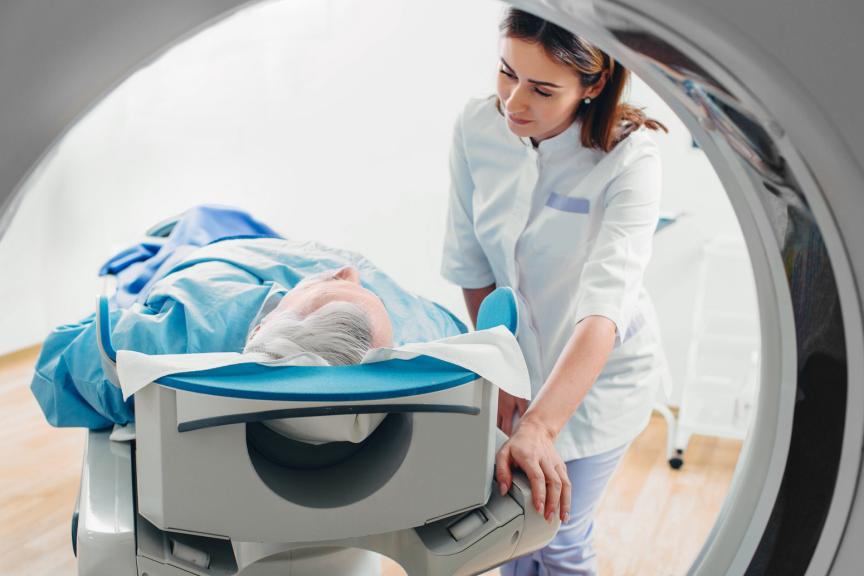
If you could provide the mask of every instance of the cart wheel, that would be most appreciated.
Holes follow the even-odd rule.
[[[73,514],[72,518],[71,527],[71,541],[73,554],[77,559],[77,535],[78,531],[79,511],[76,509]]]
[[[683,465],[683,450],[677,448],[676,455],[668,460],[668,462],[671,468],[676,470],[680,469]]]

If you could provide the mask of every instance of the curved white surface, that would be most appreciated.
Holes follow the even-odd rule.
[[[0,136],[0,239],[8,227],[16,207],[16,193],[24,179],[75,122],[81,118],[101,99],[133,72],[151,61],[169,47],[223,18],[245,4],[248,0],[182,0],[168,3],[71,0],[67,2],[53,2],[49,0],[32,0],[24,2],[3,2],[0,9]]]
[[[726,186],[747,237],[756,274],[763,320],[764,383],[756,425],[722,516],[691,573],[699,574],[764,574],[751,559],[768,525],[790,446],[797,362],[793,305],[786,279],[787,267],[777,246],[777,225],[765,203],[764,190],[741,165],[740,156],[703,117],[665,70],[642,52],[634,38],[660,39],[716,80],[763,129],[781,156],[807,202],[830,259],[842,310],[847,382],[844,414],[825,415],[844,419],[843,442],[831,504],[805,574],[856,574],[864,562],[860,541],[864,538],[864,497],[858,487],[864,426],[864,331],[861,314],[864,267],[864,118],[858,102],[864,89],[860,60],[864,45],[860,32],[864,6],[854,0],[837,0],[827,3],[731,0],[720,4],[706,0],[538,1],[513,2],[590,37],[632,68],[676,110],[706,150]],[[21,183],[70,126],[123,79],[173,44],[246,3],[228,0],[186,0],[168,3],[73,0],[18,0],[0,5],[0,240],[13,216]]]

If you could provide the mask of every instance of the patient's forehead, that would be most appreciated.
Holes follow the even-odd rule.
[[[383,301],[373,292],[357,282],[351,282],[333,278],[338,269],[311,274],[299,282],[290,290],[285,295],[273,311],[265,317],[264,321],[276,314],[285,313],[292,313],[301,318],[313,313],[331,302],[344,301],[358,306],[369,318],[373,334],[373,346],[378,347],[390,346],[393,342],[393,325]]]
[[[316,272],[312,272],[300,278],[293,288],[301,287],[310,283],[322,281],[326,281],[333,278],[341,268],[334,268]]]

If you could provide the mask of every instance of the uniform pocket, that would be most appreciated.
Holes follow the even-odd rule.
[[[590,199],[583,197],[574,197],[561,195],[552,191],[546,203],[546,206],[558,210],[571,213],[588,214],[590,211]]]
[[[520,242],[520,248],[529,252],[522,255],[537,258],[542,258],[545,262],[566,263],[566,267],[575,266],[582,266],[594,215],[590,211],[591,199],[583,197],[567,196],[552,193],[541,211],[524,233]]]

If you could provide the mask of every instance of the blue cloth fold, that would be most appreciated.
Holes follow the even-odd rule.
[[[167,242],[156,251],[140,246],[116,255],[102,269],[116,271],[121,275],[120,287],[110,313],[114,348],[158,354],[240,351],[253,321],[266,301],[278,298],[307,276],[351,264],[360,270],[361,283],[381,297],[393,324],[395,345],[436,339],[467,332],[465,325],[443,307],[408,292],[359,254],[314,243],[280,239],[271,229],[240,212],[206,207],[189,211],[174,228]],[[58,327],[46,338],[30,387],[50,424],[96,429],[134,421],[133,399],[123,402],[121,391],[104,378],[97,346],[95,318],[91,315],[79,322]]]
[[[184,213],[173,227],[165,242],[146,241],[122,251],[107,261],[100,270],[99,275],[114,274],[117,278],[117,290],[112,299],[112,303],[125,308],[136,302],[143,302],[147,297],[152,286],[170,270],[196,249],[211,243],[230,238],[281,237],[274,230],[243,211],[228,207],[208,205],[193,208]]]

